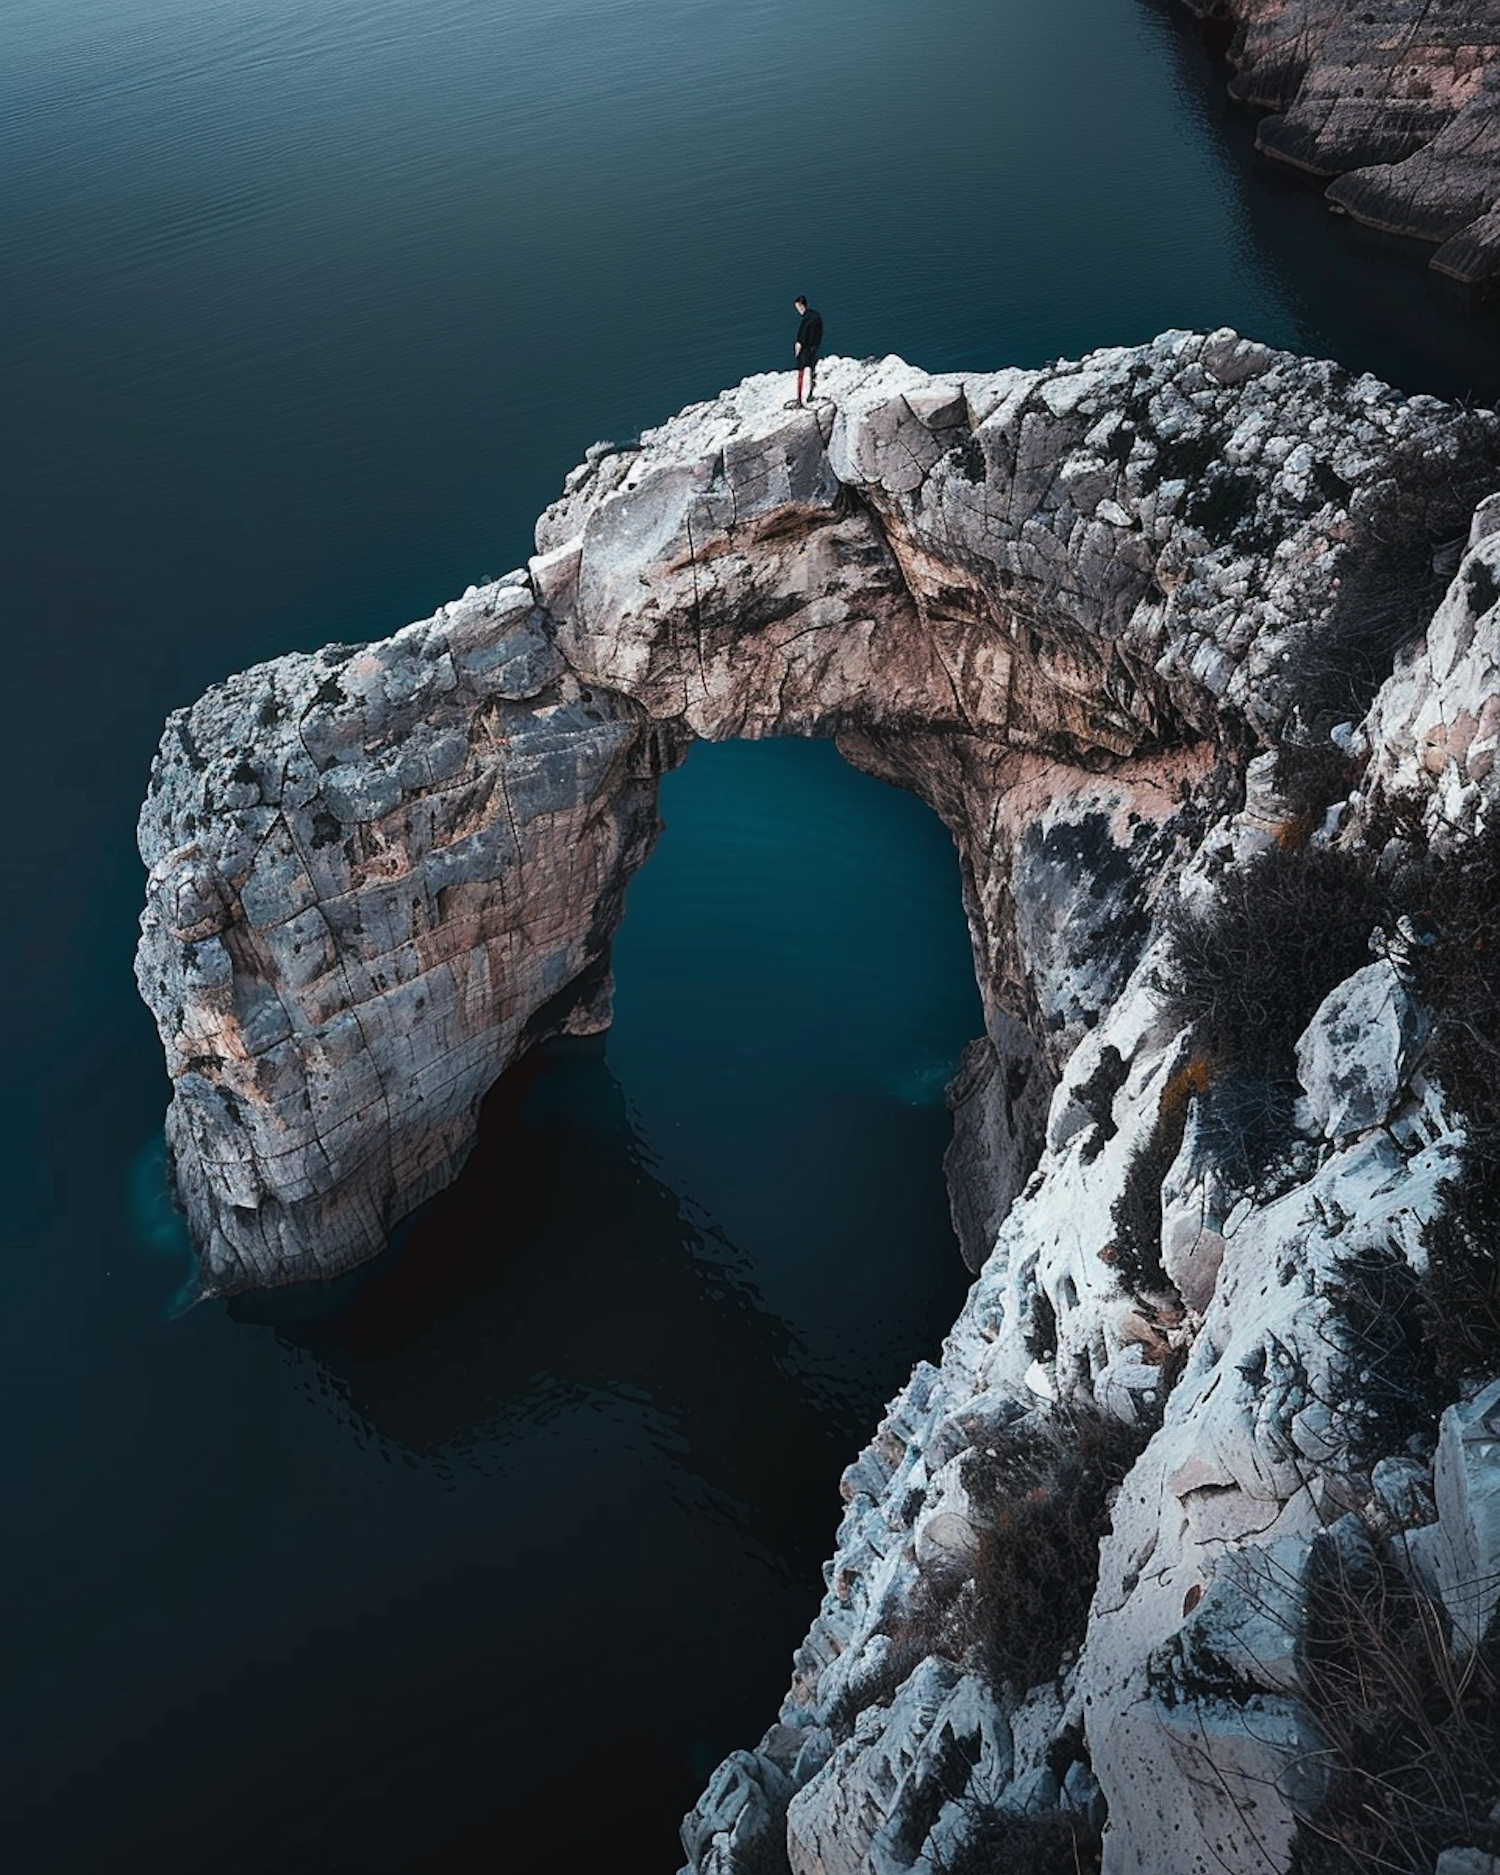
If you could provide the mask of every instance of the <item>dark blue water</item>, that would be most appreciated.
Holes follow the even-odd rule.
[[[1156,0],[827,0],[815,11],[781,0],[10,0],[0,17],[0,237],[5,530],[9,1248],[4,1289],[6,1866],[55,1875],[496,1869],[539,1823],[568,1867],[671,1870],[676,1818],[715,1759],[771,1717],[833,1533],[836,1471],[915,1357],[934,1352],[963,1292],[941,1193],[942,1076],[978,1020],[947,840],[918,804],[846,771],[826,745],[701,748],[663,790],[668,834],[630,893],[611,1036],[548,1050],[493,1095],[472,1167],[374,1272],[333,1289],[169,1315],[182,1246],[160,1196],[161,1060],[128,967],[141,882],[131,827],[162,716],[221,675],[276,651],[384,633],[527,553],[530,521],[592,438],[631,432],[789,353],[795,291],[822,307],[833,351],[899,352],[933,369],[1035,362],[1177,326],[1227,323],[1437,392],[1495,392],[1497,324],[1425,275],[1422,253],[1328,220],[1314,195],[1259,168],[1201,53]]]

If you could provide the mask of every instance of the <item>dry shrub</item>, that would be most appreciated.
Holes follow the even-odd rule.
[[[1057,1676],[1065,1656],[1081,1644],[1098,1573],[1099,1545],[1108,1528],[1110,1499],[1143,1448],[1149,1433],[1108,1416],[1091,1404],[1069,1403],[1029,1417],[988,1448],[971,1452],[964,1466],[964,1485],[982,1525],[968,1616],[979,1662],[993,1682],[1027,1688]]]
[[[734,1862],[735,1875],[793,1875],[786,1838],[786,1815],[783,1807],[779,1815],[772,1818],[763,1829],[737,1847]]]
[[[1324,738],[1300,742],[1284,741],[1277,746],[1273,783],[1276,791],[1286,802],[1292,817],[1284,830],[1278,830],[1278,843],[1288,846],[1304,846],[1323,819],[1330,804],[1346,796],[1357,775],[1358,764],[1324,734]]]
[[[1414,1589],[1395,1565],[1368,1544],[1356,1546],[1329,1533],[1316,1541],[1310,1558],[1304,1664],[1308,1708],[1325,1743],[1330,1785],[1323,1803],[1299,1828],[1291,1875],[1407,1875],[1432,1868],[1442,1849],[1458,1845],[1500,1853],[1500,1825],[1491,1820],[1500,1791],[1500,1638],[1493,1623],[1484,1643],[1461,1662],[1454,1654],[1449,1621],[1441,1605]]]
[[[1020,1814],[987,1808],[976,1812],[959,1849],[935,1865],[940,1875],[1097,1875],[1102,1862],[1102,1837],[1088,1820],[1074,1813],[1056,1810]]]
[[[1198,1052],[1171,1075],[1163,1089],[1152,1129],[1129,1162],[1120,1193],[1112,1207],[1112,1259],[1125,1285],[1135,1291],[1172,1292],[1172,1286],[1163,1266],[1161,1252],[1162,1219],[1161,1194],[1164,1179],[1182,1146],[1191,1100],[1206,1093],[1210,1079],[1208,1056]]]
[[[963,1579],[946,1574],[919,1573],[902,1612],[883,1629],[889,1644],[873,1670],[849,1681],[828,1710],[826,1722],[837,1740],[849,1737],[860,1714],[871,1707],[888,1705],[906,1680],[925,1659],[937,1657],[956,1662],[961,1660],[972,1641],[972,1624]]]
[[[1434,1023],[1425,1065],[1452,1108],[1462,1116],[1467,1139],[1456,1172],[1444,1185],[1445,1211],[1423,1233],[1429,1264],[1422,1301],[1424,1326],[1437,1372],[1451,1380],[1493,1373],[1500,1364],[1500,1065],[1500,818],[1483,833],[1444,859],[1412,873],[1405,882],[1412,913],[1427,940],[1416,952],[1417,987]]]
[[[1250,1185],[1258,1179],[1286,1139],[1296,1092],[1295,1043],[1326,994],[1368,959],[1368,940],[1380,910],[1369,859],[1337,849],[1274,845],[1222,878],[1210,906],[1183,906],[1169,919],[1166,950],[1157,985],[1170,1018],[1191,1029],[1212,1070],[1203,1123],[1226,1169]]]
[[[1358,1386],[1344,1388],[1336,1403],[1345,1429],[1348,1456],[1353,1463],[1368,1465],[1404,1446],[1414,1435],[1427,1446],[1435,1436],[1440,1413],[1453,1394],[1439,1379],[1423,1331],[1424,1283],[1396,1246],[1366,1246],[1351,1249],[1339,1256],[1326,1294],[1333,1311],[1327,1333],[1344,1357],[1349,1372],[1359,1374]]]
[[[923,1659],[937,1657],[974,1666],[995,1684],[1027,1689],[1057,1676],[1066,1655],[1082,1643],[1098,1572],[1100,1542],[1108,1528],[1111,1496],[1145,1446],[1150,1429],[1127,1425],[1085,1402],[1056,1405],[1029,1416],[998,1436],[994,1447],[972,1449],[963,1465],[963,1480],[981,1530],[972,1569],[955,1566],[920,1573],[900,1615],[886,1629],[890,1644],[875,1669],[850,1682],[827,1716],[836,1738],[849,1736],[861,1711],[888,1702]]]
[[[1421,1318],[1430,1355],[1437,1373],[1448,1382],[1492,1374],[1500,1364],[1500,1158],[1471,1150],[1463,1156],[1458,1173],[1441,1187],[1447,1209],[1422,1232],[1429,1262],[1420,1297]]]
[[[1379,911],[1367,861],[1338,849],[1272,846],[1222,879],[1210,907],[1182,906],[1171,919],[1159,986],[1174,1019],[1195,1029],[1200,1046],[1226,1073],[1244,1069],[1273,1056],[1280,1071],[1291,1073],[1294,1044],[1324,997],[1368,957],[1368,938]]]

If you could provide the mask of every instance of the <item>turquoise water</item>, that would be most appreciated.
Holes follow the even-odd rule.
[[[902,354],[933,369],[1035,362],[1181,325],[1228,324],[1438,392],[1494,393],[1497,325],[1425,275],[1421,253],[1333,222],[1299,185],[1259,170],[1201,52],[1155,0],[825,1],[638,0],[11,0],[0,16],[0,157],[7,719],[8,1255],[0,1369],[8,1392],[6,1861],[47,1875],[494,1869],[538,1820],[569,1867],[581,1816],[622,1873],[675,1867],[675,1822],[713,1761],[772,1716],[833,1535],[837,1471],[914,1358],[934,1354],[964,1291],[941,1192],[942,1076],[978,1020],[950,848],[919,805],[846,770],[826,745],[700,748],[664,788],[662,848],[632,887],[618,949],[618,1022],[607,1039],[551,1049],[493,1097],[470,1170],[374,1272],[333,1290],[172,1314],[183,1244],[160,1190],[161,1055],[129,975],[141,879],[131,828],[162,717],[218,677],[277,651],[384,633],[527,554],[531,520],[591,439],[633,432],[746,373],[787,363],[798,290],[823,309],[830,351]]]

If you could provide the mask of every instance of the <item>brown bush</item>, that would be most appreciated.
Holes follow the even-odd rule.
[[[1030,1417],[986,1449],[972,1451],[963,1468],[964,1484],[982,1525],[968,1617],[979,1662],[994,1682],[1024,1689],[1056,1676],[1067,1653],[1081,1645],[1098,1573],[1100,1541],[1109,1527],[1109,1499],[1143,1448],[1149,1433],[1110,1417],[1091,1404],[1067,1404]]]
[[[1325,1801],[1300,1827],[1290,1875],[1354,1875],[1431,1870],[1440,1851],[1454,1845],[1500,1852],[1500,1825],[1491,1820],[1500,1791],[1500,1636],[1493,1625],[1483,1644],[1461,1662],[1455,1655],[1448,1617],[1441,1605],[1413,1588],[1398,1568],[1371,1545],[1356,1546],[1330,1532],[1315,1543],[1309,1565],[1304,1674],[1310,1712],[1325,1743],[1329,1782]]]
[[[1171,1075],[1163,1089],[1153,1127],[1129,1162],[1119,1196],[1112,1207],[1112,1259],[1125,1285],[1138,1292],[1172,1292],[1173,1288],[1162,1263],[1161,1246],[1162,1223],[1161,1192],[1165,1177],[1182,1146],[1191,1099],[1207,1091],[1210,1075],[1208,1056],[1198,1052]]]

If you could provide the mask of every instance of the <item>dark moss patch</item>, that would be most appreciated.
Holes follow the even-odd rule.
[[[1467,595],[1470,608],[1476,617],[1486,612],[1500,600],[1500,585],[1490,565],[1476,558],[1468,566],[1465,575]]]
[[[1194,488],[1221,456],[1224,438],[1220,430],[1213,426],[1207,426],[1196,433],[1184,435],[1171,441],[1158,441],[1150,481],[1152,485],[1179,480]]]
[[[1047,1293],[1039,1284],[1033,1283],[1031,1290],[1031,1309],[1025,1335],[1026,1347],[1033,1360],[1045,1364],[1055,1359],[1059,1348],[1058,1324],[1055,1307]]]
[[[338,844],[344,837],[344,826],[328,809],[319,807],[312,816],[311,845],[316,850]]]
[[[1184,519],[1201,530],[1214,544],[1227,544],[1246,529],[1246,524],[1255,516],[1259,486],[1258,478],[1248,471],[1232,469],[1216,464],[1209,469],[1191,492],[1184,507]],[[1259,550],[1246,540],[1247,549]]]
[[[1128,1074],[1128,1065],[1114,1044],[1105,1044],[1093,1072],[1077,1089],[1075,1098],[1088,1114],[1096,1132],[1083,1150],[1085,1158],[1092,1161],[1118,1130],[1113,1117],[1113,1103]]]

